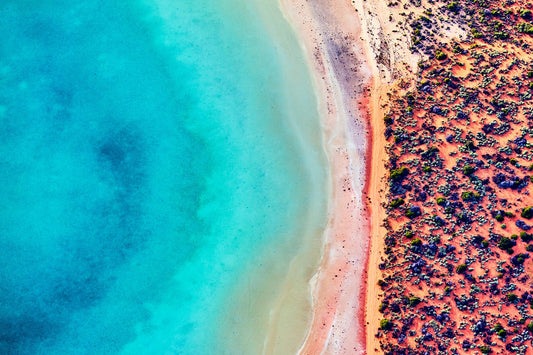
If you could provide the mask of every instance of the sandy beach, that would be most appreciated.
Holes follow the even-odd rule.
[[[308,56],[319,104],[331,175],[328,216],[320,267],[312,280],[313,320],[300,354],[371,354],[420,348],[430,353],[457,350],[454,344],[488,353],[496,349],[526,353],[533,328],[526,305],[533,309],[533,297],[527,292],[514,294],[530,287],[527,283],[531,266],[525,263],[533,249],[529,225],[519,218],[531,219],[533,206],[526,186],[533,181],[531,157],[524,155],[523,148],[531,145],[526,134],[531,128],[531,107],[525,104],[531,97],[533,72],[528,64],[533,26],[528,23],[533,16],[521,2],[503,12],[492,2],[492,10],[479,11],[478,5],[455,2],[441,8],[426,0],[418,4],[372,0],[328,1],[282,0],[283,10],[297,33]],[[501,17],[497,30],[486,26],[486,16]],[[433,261],[438,248],[438,257],[453,261],[439,269]],[[462,321],[480,307],[481,318]],[[507,65],[487,78],[492,68]],[[516,91],[500,92],[503,86],[510,86]],[[464,19],[465,14],[474,14],[467,24]],[[465,283],[471,287],[468,294],[463,290]],[[430,325],[435,334],[427,333]]]
[[[363,320],[365,268],[369,241],[369,220],[364,199],[364,192],[367,179],[368,130],[365,114],[359,107],[370,78],[370,71],[365,62],[361,44],[359,40],[360,30],[355,10],[349,1],[336,2],[308,2],[300,0],[284,0],[281,4],[286,15],[295,28],[310,62],[321,113],[324,137],[331,175],[328,223],[325,233],[321,264],[312,281],[313,315],[312,323],[305,342],[300,350],[300,354],[356,354],[365,352],[365,337]]]
[[[382,224],[386,216],[382,203],[387,186],[385,164],[386,158],[383,116],[388,99],[387,95],[398,77],[410,78],[418,60],[410,51],[403,32],[395,30],[397,22],[389,20],[399,16],[398,10],[378,1],[354,1],[326,2],[295,0],[282,0],[282,7],[297,33],[308,56],[315,79],[315,88],[319,100],[327,151],[331,172],[331,192],[329,202],[329,223],[325,232],[323,254],[320,268],[312,281],[313,297],[313,322],[305,343],[300,350],[300,354],[346,354],[378,352],[380,342],[374,337],[379,327],[377,282],[379,278],[378,266],[383,248],[383,238],[386,232]]]

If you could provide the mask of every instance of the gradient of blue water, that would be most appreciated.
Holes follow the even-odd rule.
[[[0,9],[0,122],[0,354],[222,354],[211,334],[216,318],[217,311],[242,268],[258,251],[276,253],[276,245],[287,245],[288,241],[274,238],[297,228],[290,223],[307,207],[309,181],[284,116],[286,104],[276,49],[244,0],[118,1],[3,0]]]

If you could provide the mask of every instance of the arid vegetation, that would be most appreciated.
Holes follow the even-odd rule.
[[[411,27],[412,50],[425,55],[427,59],[420,62],[416,84],[406,85],[391,95],[391,107],[385,118],[389,176],[385,246],[385,258],[381,261],[382,278],[378,284],[383,292],[379,309],[383,317],[378,337],[385,354],[532,353],[533,312],[532,241],[533,196],[529,193],[533,179],[533,19],[528,2],[467,1],[434,2],[420,16],[406,15],[405,20]],[[467,29],[468,39],[445,41],[439,40],[439,30],[449,21]],[[398,2],[389,6],[403,6]]]

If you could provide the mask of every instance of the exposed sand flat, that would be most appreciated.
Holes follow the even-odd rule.
[[[364,271],[366,263],[369,234],[369,224],[364,197],[368,129],[366,120],[358,108],[370,77],[370,72],[365,63],[362,45],[359,40],[360,30],[355,10],[349,1],[324,1],[282,0],[282,6],[286,15],[296,29],[306,51],[315,75],[315,85],[319,101],[327,152],[331,171],[331,184],[328,225],[325,234],[321,266],[312,281],[313,299],[313,319],[306,341],[300,350],[300,354],[350,354],[365,353],[365,341],[363,321],[364,293]]]

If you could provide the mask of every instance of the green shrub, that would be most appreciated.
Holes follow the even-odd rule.
[[[384,330],[388,330],[392,328],[393,325],[392,322],[388,319],[385,318],[380,321],[380,328]]]
[[[533,322],[530,322],[527,326],[528,331],[533,333]]]
[[[513,234],[509,237],[513,240],[517,240],[518,239],[518,235],[514,234]]]
[[[505,237],[501,237],[497,244],[498,247],[503,250],[506,250],[513,247],[514,245],[510,238]]]
[[[465,142],[465,148],[470,151],[474,151],[478,149],[477,148],[474,143],[473,141],[469,140]]]
[[[416,238],[414,239],[409,243],[413,246],[419,246],[423,243],[422,242],[419,238]]]
[[[531,207],[527,207],[522,210],[521,215],[523,218],[530,219],[533,217],[533,207],[529,206]]]
[[[403,167],[401,168],[395,169],[390,172],[390,177],[392,181],[397,182],[401,181],[409,174],[409,170],[407,167]]]
[[[503,222],[504,218],[501,214],[497,214],[495,217],[496,221],[501,222]]]
[[[452,1],[451,3],[446,6],[448,10],[452,11],[453,12],[457,12],[458,8],[458,3],[456,1]]]
[[[409,209],[406,210],[405,215],[407,217],[411,219],[417,217],[419,214],[416,212],[415,212],[409,208]]]
[[[524,9],[520,10],[520,16],[525,19],[530,19],[531,17],[531,11],[527,9]]]
[[[464,191],[461,195],[462,200],[467,202],[470,201],[474,200],[479,198],[480,196],[479,194],[471,191]]]
[[[445,204],[446,202],[446,198],[444,197],[438,197],[436,200],[437,205],[441,206]]]
[[[409,299],[409,306],[414,307],[420,303],[421,302],[420,298],[419,298],[415,296]]]
[[[475,167],[474,167],[470,165],[465,165],[463,168],[463,174],[467,176],[468,176],[472,175],[475,171]]]
[[[465,264],[461,264],[456,267],[456,271],[458,274],[462,274],[466,272],[467,268],[467,265]]]
[[[378,309],[379,312],[382,313],[387,309],[388,305],[387,303],[381,303]]]
[[[390,207],[394,209],[404,204],[404,200],[402,198],[399,198],[392,200],[390,204]]]
[[[531,24],[523,22],[524,23],[521,23],[517,24],[516,28],[518,32],[523,33],[529,34],[533,34],[533,27]]]
[[[508,293],[506,296],[506,297],[509,302],[513,302],[517,300],[518,298],[518,296],[516,294],[512,293]]]
[[[494,32],[494,37],[498,39],[503,39],[501,40],[509,38],[509,33],[502,31],[497,31],[499,32]]]
[[[414,232],[410,230],[407,230],[405,233],[405,237],[409,239],[413,237],[414,236]]]
[[[495,332],[498,332],[505,329],[503,327],[500,323],[496,323],[498,324],[495,324],[494,328],[493,328]]]
[[[472,36],[472,37],[476,39],[484,37],[482,33],[477,31],[478,30],[474,28],[471,30]]]
[[[440,61],[447,59],[447,54],[441,51],[437,50],[435,54],[435,58]]]
[[[468,201],[473,199],[473,192],[470,191],[466,191],[462,193],[461,197],[464,201]]]
[[[527,258],[527,254],[518,254],[516,259],[515,262],[516,264],[521,265],[524,263],[525,259],[526,256]]]
[[[423,152],[421,155],[422,159],[428,160],[432,158],[436,157],[439,152],[439,150],[437,147],[433,146],[430,146],[427,151]]]
[[[490,347],[486,345],[483,345],[479,347],[481,353],[486,354],[492,353],[491,352],[491,351]]]
[[[393,124],[393,120],[390,116],[386,115],[384,118],[384,122],[386,126],[389,126]]]
[[[527,233],[523,231],[521,232],[520,233],[520,237],[524,242],[528,243],[533,240],[533,236],[532,235]]]

